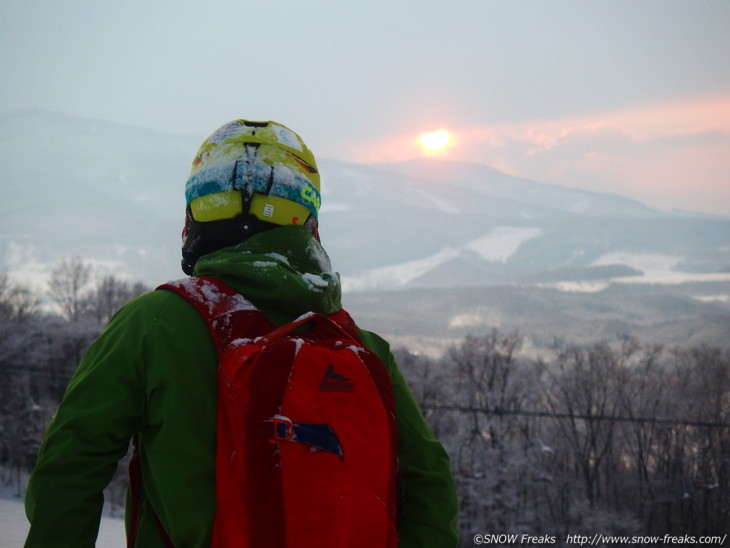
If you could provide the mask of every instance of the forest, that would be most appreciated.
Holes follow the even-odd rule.
[[[685,534],[699,536],[727,533],[730,522],[730,349],[713,347],[664,347],[626,335],[582,345],[557,342],[540,357],[521,355],[521,334],[496,329],[467,336],[436,359],[402,347],[393,351],[433,431],[449,452],[461,502],[460,528],[464,546],[471,546],[474,533],[554,535],[606,533],[616,535]],[[5,484],[14,484],[22,495],[22,479],[32,467],[43,433],[85,348],[98,336],[113,313],[129,299],[150,289],[145,286],[98,273],[81,259],[67,259],[54,268],[45,294],[39,295],[0,272],[0,466]],[[106,493],[109,514],[121,515],[127,485],[124,462]],[[55,304],[56,313],[41,305],[44,299]]]

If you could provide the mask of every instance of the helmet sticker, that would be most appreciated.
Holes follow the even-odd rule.
[[[310,209],[314,208],[313,212],[316,214],[321,206],[321,198],[320,194],[314,186],[310,184],[302,186],[300,194],[301,200],[298,201]],[[311,204],[311,206],[307,204]]]
[[[271,128],[280,143],[285,146],[296,149],[301,152],[303,151],[301,143],[294,132],[285,127],[275,124],[271,124]]]
[[[317,170],[312,166],[306,163],[303,159],[299,158],[293,154],[287,153],[287,156],[291,157],[298,164],[308,173],[311,174],[317,173]]]

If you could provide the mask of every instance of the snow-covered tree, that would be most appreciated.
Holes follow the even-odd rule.
[[[71,321],[78,321],[82,316],[92,271],[91,267],[79,258],[64,259],[53,271],[48,284],[50,297],[58,306],[64,317]]]
[[[99,281],[88,293],[84,299],[81,308],[87,316],[100,324],[104,324],[111,318],[113,314],[127,302],[136,296],[140,295],[148,290],[146,286],[138,282],[132,283],[118,278],[113,275],[105,275]]]

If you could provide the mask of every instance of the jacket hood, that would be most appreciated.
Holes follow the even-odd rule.
[[[330,260],[323,247],[310,231],[302,227],[291,225],[268,230],[257,234],[238,244],[213,252],[198,259],[193,275],[218,278],[238,291],[260,309],[275,323],[281,324],[309,311],[326,314],[334,313],[341,308],[341,288],[339,275],[332,271]]]

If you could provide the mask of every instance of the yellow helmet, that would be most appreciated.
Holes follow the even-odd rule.
[[[259,231],[282,225],[305,225],[317,235],[317,218],[321,200],[319,174],[314,156],[297,133],[279,123],[236,120],[217,129],[200,147],[195,157],[185,191],[187,208],[186,222],[183,234],[183,270],[190,274],[198,257],[213,250],[232,245]]]

